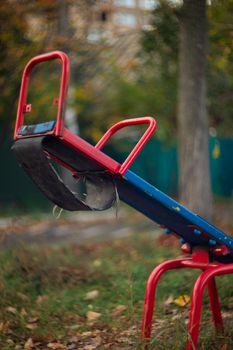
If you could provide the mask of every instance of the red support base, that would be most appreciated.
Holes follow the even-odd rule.
[[[184,258],[166,261],[157,266],[151,273],[147,282],[141,331],[141,338],[145,345],[145,348],[149,348],[151,333],[151,329],[153,314],[155,297],[157,285],[161,276],[168,270],[183,268],[197,268],[203,270],[203,271],[196,280],[192,293],[189,323],[188,328],[188,339],[186,345],[186,350],[193,350],[197,349],[202,305],[203,294],[206,286],[207,287],[210,301],[210,306],[212,313],[214,326],[218,332],[223,330],[223,323],[216,285],[215,280],[215,276],[218,276],[233,273],[233,263],[228,264],[224,264],[217,262],[209,262],[209,252],[204,250],[196,250],[190,258]]]

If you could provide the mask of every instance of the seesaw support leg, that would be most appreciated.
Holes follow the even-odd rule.
[[[167,271],[178,268],[182,268],[182,262],[185,261],[190,260],[190,258],[185,259],[177,259],[163,262],[152,271],[147,282],[146,291],[144,302],[144,308],[142,321],[141,332],[141,338],[144,343],[145,341],[145,347],[148,347],[150,342],[152,321],[154,308],[154,304],[157,285],[161,276]]]
[[[208,283],[208,291],[210,303],[210,307],[212,311],[213,323],[214,321],[215,328],[217,333],[223,331],[223,322],[222,317],[220,304],[219,300],[218,295],[215,278],[212,278]]]
[[[187,267],[188,268],[200,268],[205,270],[198,276],[193,289],[192,296],[188,329],[188,333],[189,335],[186,344],[186,350],[196,350],[198,345],[199,330],[202,306],[203,293],[207,286],[208,290],[210,302],[210,307],[212,311],[214,325],[217,331],[223,331],[223,323],[220,306],[215,280],[216,275],[217,276],[233,273],[233,264],[229,264],[225,265],[221,264],[215,265],[214,264],[210,265],[193,263],[191,258],[187,258],[185,259],[178,259],[164,262],[155,268],[150,275],[147,283],[144,303],[144,307],[141,331],[141,337],[145,349],[148,349],[150,344],[152,320],[153,316],[155,296],[157,285],[161,276],[167,271],[169,270]]]
[[[198,343],[199,329],[201,313],[203,295],[205,287],[208,286],[209,290],[213,285],[214,277],[221,275],[229,274],[233,273],[233,264],[229,264],[227,265],[222,265],[215,267],[209,268],[203,272],[197,279],[193,289],[190,313],[190,318],[188,328],[189,337],[187,343],[186,350],[196,350]],[[211,289],[211,297],[210,295],[211,303],[211,307],[213,314],[215,326],[219,328],[218,329],[223,327],[222,319],[220,309],[220,305],[217,300],[217,304],[213,304],[216,302],[217,294],[216,285],[214,285],[215,289]],[[215,305],[217,307],[215,311],[214,309]]]
[[[198,278],[194,286],[192,294],[192,298],[190,312],[190,316],[188,328],[188,337],[186,345],[186,350],[196,350],[198,341],[199,331],[200,320],[202,307],[202,300],[205,286],[204,279],[204,275],[210,271],[207,270],[202,273]]]

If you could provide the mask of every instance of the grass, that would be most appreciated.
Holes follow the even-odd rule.
[[[140,349],[139,340],[140,319],[142,311],[146,280],[155,265],[166,259],[178,256],[181,252],[175,247],[168,247],[159,245],[156,238],[148,234],[137,234],[125,239],[103,242],[97,242],[80,245],[73,244],[48,247],[43,246],[26,248],[22,246],[12,250],[2,251],[0,257],[0,350],[43,349]],[[172,303],[165,307],[165,302],[170,295],[174,299],[182,294],[190,295],[193,284],[197,275],[193,270],[185,270],[181,272],[170,272],[162,279],[158,289],[158,298],[152,344],[150,349],[165,350],[177,350],[185,348],[186,328],[188,313],[188,307],[181,308]],[[225,334],[216,337],[213,331],[206,297],[204,301],[204,311],[202,321],[202,329],[199,349],[204,350],[229,350],[233,348],[233,319],[227,323]],[[224,276],[218,284],[224,314],[232,318],[233,312],[233,295],[232,284],[233,280],[231,276]],[[99,317],[93,320],[88,320],[87,315],[88,311],[97,312]],[[98,295],[92,299],[86,300],[87,292],[98,291]]]

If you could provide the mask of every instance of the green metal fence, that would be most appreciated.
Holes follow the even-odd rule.
[[[44,208],[49,207],[49,202],[40,192],[19,166],[16,162],[14,155],[8,147],[0,151],[1,166],[0,179],[0,209],[4,209],[7,207],[14,207],[27,210],[31,209]],[[161,190],[168,194],[173,195],[177,194],[178,186],[178,176],[177,149],[175,144],[164,144],[153,139],[146,146],[133,165],[131,169],[140,176]],[[233,194],[233,138],[224,139],[214,138],[210,138],[210,161],[212,184],[213,191],[215,195],[225,197],[231,197]],[[113,157],[122,162],[133,145],[127,140],[127,147],[120,148],[120,152],[112,151]]]
[[[211,172],[212,186],[214,194],[219,196],[228,197],[233,196],[233,138],[220,139],[214,138],[210,138],[210,162]]]
[[[36,187],[28,176],[24,172],[19,166],[13,153],[8,146],[0,151],[1,166],[0,177],[0,212],[13,208],[27,211],[31,209],[41,209],[45,208],[49,206],[49,202],[41,192]]]

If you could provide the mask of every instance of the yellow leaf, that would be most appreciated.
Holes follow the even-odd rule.
[[[190,301],[190,297],[188,295],[184,294],[185,295],[181,295],[173,301],[175,304],[181,307],[183,307],[187,305]]]
[[[214,148],[212,152],[212,155],[214,159],[218,159],[220,155],[221,151],[220,153],[220,146],[218,142],[216,142]]]

